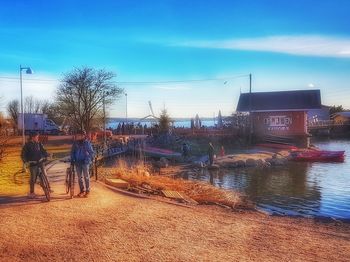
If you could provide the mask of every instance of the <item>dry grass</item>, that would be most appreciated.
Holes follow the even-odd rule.
[[[26,192],[26,186],[25,186],[28,182],[29,178],[28,174],[22,173],[22,162],[20,159],[20,152],[19,148],[15,147],[8,147],[6,150],[6,154],[3,159],[0,163],[0,194],[9,195],[17,194],[21,194]]]
[[[15,195],[24,194],[28,191],[29,187],[28,183],[29,179],[29,169],[24,174],[22,171],[23,164],[21,158],[20,159],[21,148],[18,144],[13,144],[6,147],[6,153],[4,157],[0,163],[0,195]],[[50,154],[53,154],[53,159],[59,158],[68,154],[71,146],[65,145],[61,146],[53,145],[44,146]]]
[[[169,177],[153,175],[150,174],[150,168],[142,164],[144,163],[134,163],[129,166],[126,162],[121,160],[114,168],[103,168],[99,171],[102,173],[102,177],[119,178],[129,182],[131,187],[136,187],[148,185],[153,189],[158,191],[163,190],[171,190],[184,193],[191,198],[201,204],[218,204],[228,206],[234,208],[251,208],[252,204],[248,202],[244,196],[236,192],[227,190],[220,189],[204,182],[191,181],[182,179],[177,179]]]

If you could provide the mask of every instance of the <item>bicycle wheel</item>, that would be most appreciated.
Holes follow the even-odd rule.
[[[73,166],[71,169],[71,170],[69,178],[69,185],[70,197],[73,198],[74,196],[75,179],[75,171]]]
[[[41,185],[46,197],[47,201],[50,201],[51,195],[50,197],[50,192],[49,183],[45,174],[41,173]]]

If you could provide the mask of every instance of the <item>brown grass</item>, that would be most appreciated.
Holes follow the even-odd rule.
[[[0,194],[8,195],[21,194],[25,193],[27,189],[26,185],[29,179],[29,175],[25,173],[22,173],[22,162],[20,158],[20,149],[17,147],[7,147],[6,150],[6,154],[3,159],[0,163]]]
[[[138,187],[148,185],[153,189],[158,191],[163,190],[171,190],[181,192],[201,204],[219,204],[234,208],[251,208],[252,204],[243,196],[237,192],[220,189],[204,182],[184,180],[185,179],[177,179],[165,176],[151,175],[150,168],[142,163],[134,163],[129,166],[125,161],[120,160],[115,167],[109,168],[104,167],[99,171],[103,177],[114,178],[119,178],[129,182],[131,187]]]
[[[23,165],[20,156],[21,150],[21,146],[15,144],[11,144],[6,147],[6,153],[3,158],[0,162],[0,195],[13,195],[24,194],[28,191],[29,187],[28,183],[29,179],[29,169],[23,174],[22,169]],[[70,149],[70,145],[60,145],[62,146],[54,145],[46,145],[45,147],[48,153],[52,154],[52,159],[54,160],[69,154]]]

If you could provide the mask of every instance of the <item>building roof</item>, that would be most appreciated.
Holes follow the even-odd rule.
[[[297,91],[290,91],[268,92],[242,93],[240,96],[239,101],[237,107],[237,111],[242,112],[246,112],[253,111],[251,112],[276,111],[293,111],[315,109],[321,109],[321,101],[320,90],[299,90]]]
[[[344,112],[338,112],[332,115],[332,117],[340,116],[350,118],[350,111],[346,111]]]

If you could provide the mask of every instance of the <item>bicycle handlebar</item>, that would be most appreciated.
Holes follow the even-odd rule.
[[[28,164],[39,164],[47,161],[47,158],[42,158],[37,161],[27,161]]]

